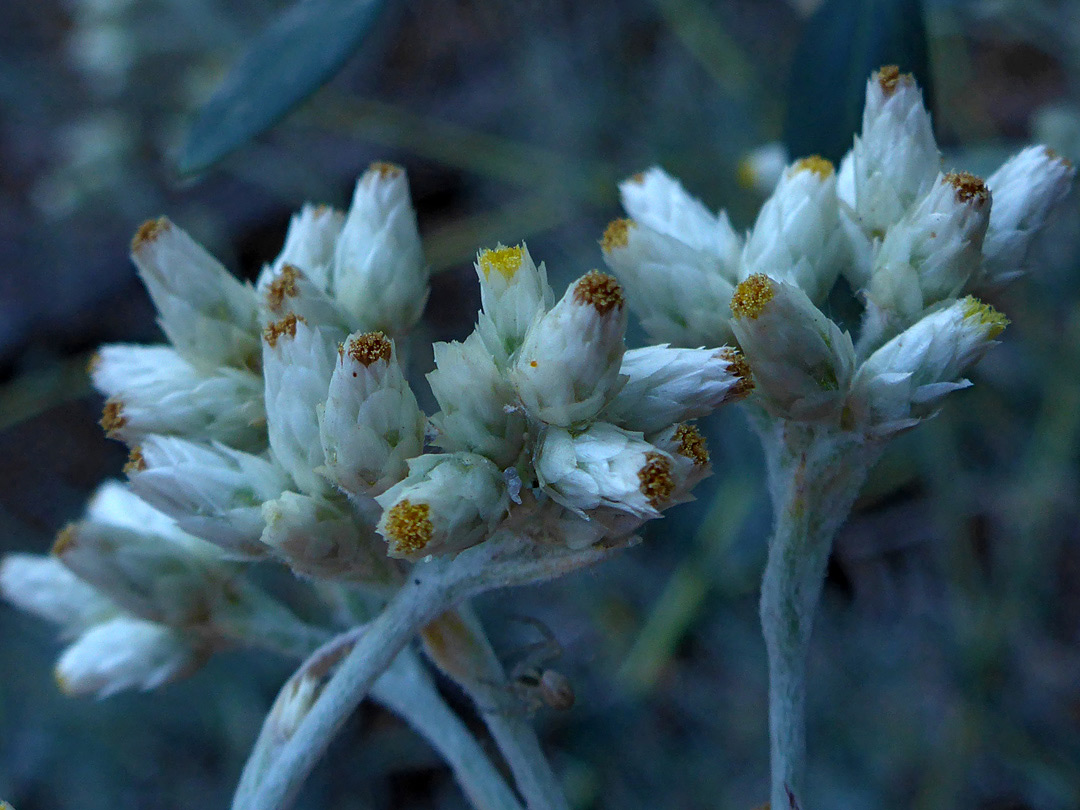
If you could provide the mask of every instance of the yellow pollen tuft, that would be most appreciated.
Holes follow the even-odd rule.
[[[512,280],[522,265],[524,256],[523,248],[519,246],[506,247],[500,246],[493,250],[482,250],[479,255],[478,262],[485,278],[489,277],[492,270],[496,271],[508,281]]]
[[[673,438],[678,441],[677,452],[693,461],[696,466],[705,466],[710,461],[706,441],[696,426],[688,423],[682,423],[676,428]]]
[[[618,282],[613,276],[594,270],[588,273],[577,281],[574,288],[573,300],[579,303],[593,306],[600,315],[605,315],[613,309],[621,309],[624,305],[624,299],[621,287]]]
[[[349,341],[347,350],[350,357],[357,362],[367,367],[380,360],[389,363],[392,355],[392,344],[380,330],[363,334]]]
[[[989,190],[982,179],[968,172],[950,172],[944,176],[944,181],[954,186],[957,201],[964,203],[971,202],[976,205],[984,204],[989,198]]]
[[[897,87],[900,83],[910,83],[914,81],[913,77],[910,73],[906,74],[901,74],[897,65],[887,65],[881,67],[873,76],[886,96],[891,96],[895,91]]]
[[[671,474],[672,469],[670,460],[660,452],[652,451],[646,453],[646,464],[637,472],[640,484],[639,490],[654,508],[659,509],[671,496],[675,488],[675,483]]]
[[[403,169],[398,165],[386,162],[373,162],[368,168],[368,172],[373,172],[378,174],[380,178],[385,180],[395,178],[399,176],[403,173]]]
[[[69,523],[58,533],[50,552],[54,557],[61,557],[64,553],[73,548],[77,538],[76,527],[76,523]]]
[[[989,327],[987,335],[991,340],[998,337],[1010,322],[1008,318],[991,306],[980,301],[972,296],[967,296],[962,302],[964,306],[963,311],[964,320],[976,319],[978,323]]]
[[[140,446],[136,446],[131,449],[128,459],[123,468],[123,472],[129,476],[135,473],[143,471],[147,469],[147,465]]]
[[[420,551],[430,542],[433,532],[433,526],[430,520],[430,506],[425,503],[413,503],[407,499],[403,499],[392,507],[387,514],[386,530],[399,552],[406,554],[414,554]]]
[[[745,398],[754,390],[755,386],[750,365],[743,354],[735,348],[726,347],[720,350],[719,355],[728,365],[728,371],[738,379],[725,401],[735,401]]]
[[[1056,160],[1063,164],[1067,168],[1072,168],[1073,164],[1071,160],[1061,155],[1053,149],[1049,147],[1044,147],[1044,153],[1047,158],[1051,160]]]
[[[630,229],[636,227],[636,223],[632,219],[621,218],[613,220],[607,227],[600,242],[603,251],[607,252],[628,246]]]
[[[160,218],[146,221],[139,227],[131,243],[131,252],[136,252],[145,245],[157,239],[160,235],[168,230],[171,226],[170,222],[165,216]]]
[[[305,322],[293,313],[289,313],[281,320],[270,324],[265,328],[263,334],[264,338],[271,348],[275,348],[279,339],[283,336],[295,337],[298,322]]]
[[[764,274],[753,274],[739,284],[735,289],[730,306],[734,317],[754,319],[758,318],[775,295],[774,281]]]
[[[835,170],[832,162],[818,155],[811,155],[797,160],[793,167],[793,174],[805,171],[811,172],[817,175],[820,179],[824,180],[833,175]]]
[[[118,431],[127,424],[127,418],[123,413],[123,404],[121,400],[117,399],[110,399],[106,401],[101,418],[99,423],[104,430],[107,436],[111,438]]]
[[[640,185],[644,184],[645,175],[644,172],[638,172],[631,176],[627,181]]]
[[[282,268],[280,274],[269,286],[266,298],[269,309],[275,312],[280,312],[286,297],[295,297],[298,293],[297,281],[300,275],[299,269],[290,264],[285,264]]]

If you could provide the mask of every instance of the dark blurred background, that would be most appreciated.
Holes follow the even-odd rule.
[[[191,126],[233,65],[290,6],[277,0],[9,0],[0,9],[0,550],[44,552],[102,479],[119,475],[125,453],[96,427],[102,401],[89,390],[85,362],[100,342],[160,340],[150,304],[127,258],[128,239],[142,220],[166,213],[247,279],[277,254],[290,214],[307,200],[346,206],[356,177],[374,159],[406,166],[435,280],[419,343],[467,335],[479,304],[471,261],[478,247],[526,240],[557,288],[601,262],[597,239],[618,210],[616,181],[658,162],[744,229],[767,192],[767,174],[751,150],[781,140],[796,154],[848,146],[869,70],[888,60],[915,71],[927,90],[947,164],[987,173],[1028,140],[1042,140],[1072,159],[1080,158],[1080,2],[853,0],[587,0],[390,0],[342,46],[351,56],[277,125],[213,162]],[[976,387],[954,397],[939,417],[896,442],[874,473],[835,549],[812,647],[809,731],[812,808],[1080,809],[1080,508],[1077,460],[1080,425],[1080,208],[1071,197],[1041,247],[1035,272],[993,300],[1014,322],[976,373]],[[716,474],[689,504],[651,527],[645,542],[604,567],[541,588],[486,596],[480,607],[505,655],[521,645],[522,626],[497,618],[510,611],[543,620],[565,648],[557,667],[575,683],[579,704],[568,713],[541,712],[535,719],[575,808],[753,808],[767,796],[765,660],[755,605],[770,518],[757,445],[739,413],[728,408],[708,423]],[[49,674],[59,646],[48,626],[3,604],[0,608],[0,795],[19,810],[225,807],[261,719],[290,665],[260,653],[224,653],[185,683],[99,702],[61,697]],[[302,808],[459,808],[465,802],[431,750],[391,715],[365,705],[300,798]],[[320,84],[299,61],[276,69]],[[418,388],[431,356],[415,353]]]

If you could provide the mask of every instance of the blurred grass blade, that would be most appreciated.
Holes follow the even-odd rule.
[[[219,88],[200,111],[190,130],[178,161],[179,172],[187,174],[203,170],[274,124],[331,78],[358,46],[372,27],[386,0],[301,0],[284,12],[260,35],[232,69]]]
[[[802,40],[796,50],[791,77],[783,139],[793,157],[818,153],[836,163],[852,145],[852,133],[860,130],[866,80],[871,72],[884,64],[897,64],[902,71],[913,73],[923,89],[928,108],[933,109],[926,35],[921,0],[827,0],[807,23]]]

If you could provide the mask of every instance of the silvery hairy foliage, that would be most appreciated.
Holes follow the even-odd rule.
[[[126,483],[108,482],[95,494],[84,517],[63,530],[50,556],[12,555],[2,563],[0,586],[9,601],[58,625],[69,644],[57,664],[57,680],[67,693],[106,696],[125,689],[151,689],[195,671],[214,651],[233,645],[261,646],[306,660],[278,697],[245,769],[234,807],[266,809],[285,806],[350,711],[370,692],[434,742],[477,807],[518,807],[520,801],[459,718],[442,703],[411,643],[420,635],[429,659],[473,695],[528,807],[560,807],[566,804],[526,722],[492,710],[505,677],[465,600],[485,590],[549,579],[602,559],[629,543],[640,526],[684,499],[709,470],[707,449],[691,421],[749,393],[753,385],[742,354],[731,348],[625,347],[627,304],[616,278],[593,270],[580,278],[558,300],[524,245],[480,251],[476,265],[483,306],[474,331],[463,341],[436,344],[428,381],[440,410],[424,415],[400,361],[429,294],[428,278],[404,170],[376,163],[360,179],[348,212],[307,205],[292,219],[282,251],[251,286],[236,279],[178,226],[163,218],[143,224],[132,242],[132,256],[157,310],[166,345],[106,345],[92,364],[92,382],[107,398],[101,426],[131,448]],[[257,561],[285,565],[337,611],[335,626],[307,625],[249,576]]]
[[[683,345],[716,344],[734,338],[753,371],[757,390],[745,405],[764,446],[775,522],[762,589],[761,614],[770,659],[771,806],[803,807],[805,663],[813,617],[833,536],[848,514],[865,476],[890,438],[936,414],[948,394],[971,385],[965,376],[996,340],[1008,323],[1005,317],[975,296],[1012,280],[1026,271],[1031,244],[1071,185],[1073,166],[1043,146],[1030,146],[1013,157],[986,179],[944,168],[921,92],[911,76],[886,66],[869,78],[861,132],[838,168],[814,155],[787,166],[747,235],[737,234],[724,213],[713,214],[658,167],[631,178],[619,187],[628,217],[611,223],[602,242],[606,262],[627,288],[628,298],[652,338]],[[841,276],[862,304],[863,317],[856,339],[826,314],[826,303]]]

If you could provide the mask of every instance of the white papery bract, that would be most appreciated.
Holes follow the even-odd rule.
[[[316,408],[324,404],[337,359],[337,346],[343,336],[332,330],[309,326],[291,313],[280,321],[267,327],[264,338],[263,367],[268,434],[270,446],[276,459],[303,491],[309,494],[320,494],[328,488],[329,482],[317,472],[325,463]]]
[[[322,327],[332,331],[346,333],[350,330],[351,318],[320,286],[295,265],[287,263],[280,266],[276,263],[265,268],[258,281],[257,288],[258,299],[264,328],[290,315],[294,316],[313,327]]]
[[[276,497],[294,485],[288,475],[271,459],[246,453],[221,445],[211,446],[169,437],[148,437],[134,452],[127,469],[131,487],[135,494],[173,519],[181,529],[210,542],[236,557],[257,557],[264,553],[259,541],[264,526],[260,507],[263,501]]]
[[[720,349],[682,349],[659,345],[626,351],[619,371],[627,380],[603,414],[604,419],[627,429],[649,433],[676,423],[706,415],[723,404],[740,399],[751,392],[753,383],[748,366],[738,351],[727,347]]]
[[[79,634],[91,627],[116,615],[119,611],[115,604],[79,578],[55,558],[38,555],[17,553],[6,556],[0,564],[0,593],[16,606],[60,626],[64,637],[71,637]]]
[[[409,330],[421,316],[428,294],[428,272],[424,264],[415,214],[411,205],[405,171],[398,166],[382,163],[373,165],[358,181],[352,202],[337,243],[330,282],[330,292],[354,319],[354,327],[366,331],[379,330],[395,336]]]
[[[380,332],[351,335],[339,350],[326,401],[320,412],[320,433],[327,474],[342,489],[355,495],[376,495],[404,478],[407,469],[406,460],[422,453],[426,421],[401,371],[392,342]]]
[[[477,330],[486,348],[500,369],[507,369],[534,320],[551,306],[553,296],[543,264],[537,267],[529,254],[526,245],[512,247],[499,246],[493,250],[481,250],[475,265],[480,284],[482,311],[479,316]]]
[[[459,551],[483,541],[499,519],[505,516],[509,500],[502,474],[491,461],[477,454],[461,453],[421,455],[409,462],[409,476],[376,499],[384,511],[377,530],[388,542],[390,556],[416,560],[428,555]]]
[[[554,499],[575,512],[582,513],[602,507],[626,512],[640,519],[656,518],[674,493],[673,465],[670,456],[645,440],[641,433],[628,431],[608,423],[598,422],[583,431],[574,433],[558,427],[546,428],[536,451],[536,469],[539,482]]]
[[[594,419],[622,384],[619,368],[625,348],[624,341],[627,314],[621,288],[613,277],[594,271],[575,281],[558,303],[532,326],[526,336],[511,373],[511,378],[526,411],[531,417],[545,423],[568,426]]]
[[[108,398],[102,424],[109,436],[133,444],[147,434],[169,434],[193,439],[221,441],[247,450],[265,447],[265,415],[263,405],[263,383],[258,375],[249,371],[227,367],[208,369],[196,367],[175,350],[166,346],[143,346],[116,344],[103,347],[91,363],[91,378],[95,387]]]
[[[979,280],[980,284],[997,285],[1008,281],[1026,270],[1031,243],[1046,223],[1053,210],[1070,190],[1075,171],[1071,163],[1044,146],[1029,146],[1011,158],[986,180],[993,194],[994,204],[983,247],[984,265]]]
[[[139,230],[132,243],[132,257],[158,311],[161,328],[175,348],[193,364],[213,367],[229,365],[245,368],[258,368],[259,357],[257,311],[253,289],[235,278],[185,232],[165,218],[146,222]]]
[[[345,220],[344,215],[327,206],[304,205],[300,212],[292,217],[282,250],[270,268],[270,274],[278,276],[287,264],[297,268],[309,279],[324,291],[329,288],[330,276],[336,245]]]
[[[814,156],[799,160],[786,170],[772,194],[765,202],[747,239],[740,267],[740,280],[756,273],[768,273],[771,277],[798,285],[816,304],[822,302],[835,282],[840,270],[845,247],[844,235],[840,224],[835,172],[830,161]]]
[[[185,635],[169,627],[132,617],[125,616],[111,619],[88,630],[61,655],[55,670],[56,680],[62,691],[71,695],[95,695],[100,699],[128,689],[150,690],[182,676],[199,665],[203,656]]]
[[[427,378],[440,409],[430,420],[437,431],[434,443],[448,452],[467,451],[481,454],[491,459],[501,470],[511,466],[518,460],[524,448],[526,436],[526,419],[523,409],[517,406],[517,395],[507,376],[501,373],[478,328],[462,342],[436,343],[434,347],[435,370],[428,374]]]

